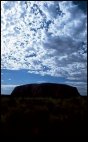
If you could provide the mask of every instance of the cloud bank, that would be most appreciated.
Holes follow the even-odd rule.
[[[10,95],[12,91],[17,85],[1,85],[1,94],[3,94]]]

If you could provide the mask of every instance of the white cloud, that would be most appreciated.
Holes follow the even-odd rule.
[[[87,52],[86,54],[87,46],[86,48],[87,40],[87,17],[85,13],[70,1],[63,1],[59,2],[53,1],[52,2],[46,1],[39,1],[41,2],[35,1],[36,2],[32,1],[25,2],[17,1],[12,3],[9,1],[2,1],[1,4],[1,32],[2,30],[1,37],[1,65],[2,69],[10,69],[14,70],[23,69],[28,69],[30,73],[34,73],[44,75],[46,75],[66,77],[67,79],[80,80],[85,80],[87,75],[86,76],[87,72],[86,70],[87,66],[86,64],[87,60]],[[9,6],[12,4],[12,7],[5,9],[5,3]],[[45,67],[46,69],[43,68]]]
[[[12,91],[17,85],[1,85],[1,94],[9,94],[10,95]]]
[[[47,82],[43,80],[41,81],[37,81],[37,83],[45,83]]]
[[[11,79],[12,78],[7,79],[10,81]]]
[[[19,85],[1,85],[1,88],[13,88]]]
[[[83,96],[87,96],[87,86],[86,82],[78,82],[66,81],[65,83],[69,85],[71,85],[75,87],[77,87],[79,93]]]

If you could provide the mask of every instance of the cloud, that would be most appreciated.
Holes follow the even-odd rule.
[[[81,81],[83,82],[78,82],[72,81],[74,82],[70,81],[66,81],[65,83],[69,85],[71,85],[75,87],[77,87],[78,91],[79,91],[80,95],[85,96],[87,96],[87,86],[86,82]]]
[[[2,88],[13,88],[19,85],[1,85]]]
[[[42,81],[37,81],[37,83],[46,83],[48,81],[40,80]]]
[[[18,85],[1,85],[1,94],[11,94],[12,90]]]
[[[57,1],[59,2],[53,1],[52,2],[46,1],[35,2],[31,1],[25,2],[18,1],[14,2],[6,1],[7,2],[3,1],[1,3],[1,65],[2,69],[13,69],[11,70],[28,69],[29,74],[30,73],[34,73],[43,75],[47,75],[59,77],[65,77],[66,79],[73,80],[86,81],[87,72],[86,67],[87,69],[87,15],[76,5],[73,2],[69,1]]]
[[[10,81],[11,79],[12,78],[7,79]]]

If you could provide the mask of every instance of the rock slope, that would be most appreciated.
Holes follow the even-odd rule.
[[[73,87],[68,85],[62,84],[48,83],[44,83],[42,84],[29,84],[18,86],[12,91],[11,95],[13,96],[20,97],[18,96],[31,97],[48,97],[63,98],[68,98],[80,96],[80,95],[76,87]]]

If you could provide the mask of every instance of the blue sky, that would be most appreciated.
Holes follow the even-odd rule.
[[[10,94],[14,87],[22,84],[35,83],[48,82],[63,83],[71,85],[76,86],[81,95],[87,95],[87,20],[86,5],[86,1],[80,1],[75,2],[71,1],[2,1],[1,4],[1,94]]]

